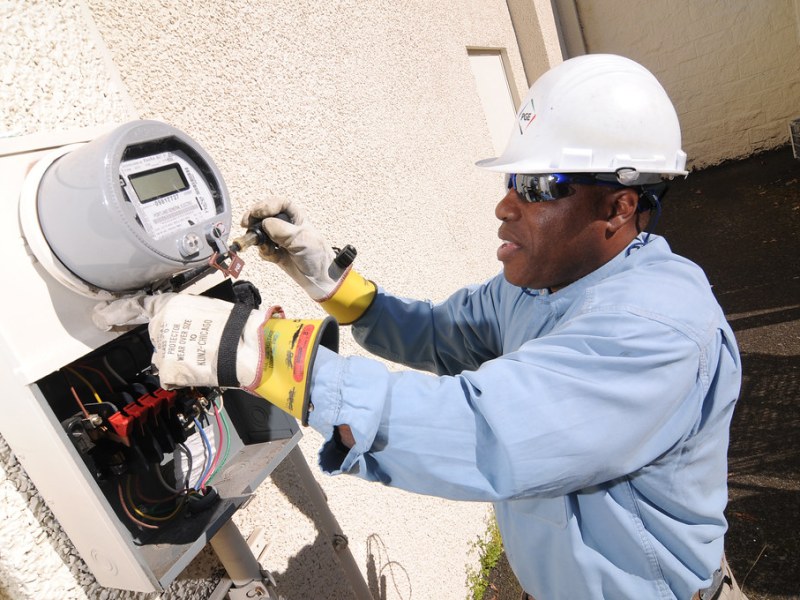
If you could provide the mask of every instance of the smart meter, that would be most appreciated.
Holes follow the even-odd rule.
[[[142,120],[127,123],[88,143],[60,149],[41,159],[28,176],[20,201],[20,214],[24,235],[35,256],[55,278],[74,291],[93,298],[125,294],[151,288],[178,273],[207,264],[213,254],[224,252],[231,224],[230,201],[222,176],[212,159],[197,142],[176,128],[157,121]]]

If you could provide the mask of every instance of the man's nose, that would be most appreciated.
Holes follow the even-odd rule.
[[[519,218],[522,201],[517,191],[512,188],[507,190],[506,194],[499,202],[496,206],[495,211],[496,218],[502,221],[510,221]]]

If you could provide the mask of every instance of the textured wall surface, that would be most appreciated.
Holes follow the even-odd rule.
[[[508,48],[516,87],[527,88],[505,1],[411,2],[247,2],[166,4],[153,1],[118,2],[89,0],[89,7],[141,117],[166,120],[198,139],[217,160],[231,193],[237,222],[242,211],[268,193],[289,196],[302,202],[332,245],[355,244],[360,271],[395,293],[440,300],[463,284],[481,281],[497,272],[494,204],[500,199],[500,176],[479,172],[471,163],[492,153],[491,142],[468,61],[467,46]],[[485,504],[460,504],[417,496],[346,478],[319,477],[333,510],[350,539],[352,552],[366,575],[369,561],[387,578],[388,598],[464,598],[469,545],[484,528]],[[297,598],[338,597],[339,573],[317,553],[323,544],[292,487],[290,473],[262,485],[254,501],[235,518],[246,534],[258,525],[267,526],[270,545],[269,568],[276,571],[281,592]],[[254,253],[248,253],[245,275],[260,286],[265,303],[280,303],[291,317],[321,313],[274,265],[260,265]],[[309,429],[302,444],[312,465],[320,438]],[[343,352],[360,352],[345,331]]]
[[[800,116],[800,7],[796,0],[756,0],[734,2],[722,0],[648,2],[644,0],[576,0],[588,53],[609,52],[625,55],[644,64],[656,74],[675,103],[682,124],[684,144],[691,165],[698,168],[741,157],[788,143],[788,122]]]
[[[472,162],[492,154],[491,141],[468,62],[467,46],[506,49],[512,83],[522,95],[527,87],[505,1],[411,2],[205,2],[27,0],[1,3],[0,74],[0,136],[14,136],[121,121],[137,116],[163,120],[189,133],[212,154],[223,173],[234,203],[234,219],[266,194],[285,194],[301,200],[333,245],[354,244],[359,250],[358,266],[364,274],[399,294],[441,299],[465,283],[478,282],[497,273],[494,206],[501,196],[501,176],[479,172]],[[484,529],[488,506],[418,496],[349,478],[318,476],[365,578],[386,589],[384,598],[464,598],[467,565],[476,563],[470,545]],[[221,571],[211,551],[203,552],[164,594],[137,594],[99,588],[8,447],[0,443],[0,549],[0,598],[206,598]],[[259,526],[267,529],[266,563],[287,600],[350,596],[328,541],[320,536],[303,490],[290,470],[282,466],[235,519],[245,536]],[[244,276],[260,285],[266,303],[280,303],[291,317],[321,313],[281,272],[248,253]],[[309,429],[300,446],[313,466],[320,437]],[[344,332],[343,352],[361,352]]]
[[[75,0],[3,0],[0,4],[0,137],[18,136],[52,130],[71,129],[124,121],[134,117],[133,108],[104,47],[86,7]]]
[[[507,4],[517,35],[517,42],[524,67],[528,85],[532,84],[537,78],[551,67],[562,61],[562,54],[551,0],[507,0]],[[536,36],[531,32],[542,32]]]

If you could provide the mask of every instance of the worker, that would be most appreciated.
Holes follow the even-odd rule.
[[[687,174],[678,119],[666,92],[648,69],[615,55],[587,55],[564,61],[537,79],[521,105],[507,149],[497,158],[478,161],[478,167],[505,174],[505,194],[495,208],[502,273],[479,285],[468,286],[438,304],[393,296],[341,261],[296,202],[278,199],[265,201],[247,212],[242,225],[261,227],[275,243],[261,246],[261,257],[276,263],[374,354],[414,369],[395,371],[374,359],[336,354],[336,335],[329,321],[291,321],[275,311],[241,311],[222,301],[182,294],[124,300],[97,308],[95,318],[100,326],[148,321],[162,385],[238,385],[259,394],[307,422],[325,436],[319,464],[327,474],[346,473],[418,493],[459,500],[493,502],[507,557],[525,592],[538,600],[744,598],[724,558],[727,452],[730,422],[740,387],[741,367],[736,341],[700,267],[672,252],[665,240],[653,232],[669,179]],[[169,340],[181,327],[204,337],[204,352],[193,346],[176,353]],[[278,329],[290,322],[296,330],[290,337]]]

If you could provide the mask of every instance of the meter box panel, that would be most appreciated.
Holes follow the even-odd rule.
[[[152,349],[146,326],[141,326],[38,380],[35,384],[84,466],[90,483],[108,513],[121,525],[119,531],[149,574],[156,590],[164,587],[176,577],[204,545],[246,500],[300,439],[296,421],[264,400],[242,391],[201,388],[162,389],[150,364]],[[212,295],[234,301],[233,287],[226,281],[208,292]]]
[[[261,302],[246,282],[233,283],[208,265],[225,250],[231,222],[229,197],[222,176],[209,155],[185,133],[160,122],[135,120],[92,140],[50,149],[30,149],[0,156],[0,215],[5,223],[20,223],[0,240],[7,286],[0,318],[0,375],[6,392],[0,406],[0,431],[101,586],[146,592],[161,591],[173,580],[297,444],[302,434],[295,420],[263,400],[240,390],[206,388],[162,389],[150,364],[152,353],[146,324],[124,332],[102,331],[93,326],[90,313],[97,302],[135,293],[156,293],[161,289],[209,295],[227,300]],[[178,279],[186,283],[177,289],[163,284]]]

